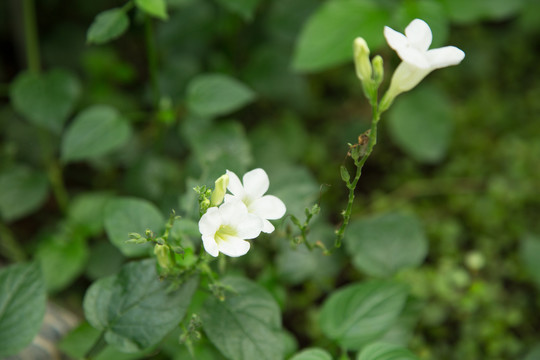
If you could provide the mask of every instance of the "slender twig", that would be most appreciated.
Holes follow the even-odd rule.
[[[39,47],[39,43],[37,33],[35,10],[34,0],[23,0],[23,8],[24,26],[25,40],[26,56],[28,69],[32,72],[39,73],[41,69]]]

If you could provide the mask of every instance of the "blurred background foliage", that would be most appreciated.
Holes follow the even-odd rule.
[[[347,195],[339,174],[339,165],[347,163],[347,143],[356,143],[358,135],[369,127],[370,109],[353,71],[351,39],[363,35],[373,52],[385,58],[386,84],[399,59],[385,44],[381,28],[386,24],[400,31],[416,16],[429,22],[434,34],[433,46],[456,45],[467,53],[462,64],[430,74],[416,89],[400,96],[382,120],[379,142],[363,173],[344,249],[330,256],[293,247],[285,237],[292,227],[288,219],[278,226],[277,236],[259,238],[248,256],[230,261],[229,272],[243,273],[268,288],[281,305],[290,350],[315,346],[338,351],[323,335],[317,321],[321,304],[331,290],[358,279],[393,276],[410,285],[412,292],[399,325],[384,337],[405,345],[422,359],[537,359],[539,343],[540,229],[540,101],[540,2],[533,0],[378,0],[270,0],[248,1],[206,0],[167,0],[168,18],[147,23],[139,11],[129,13],[129,28],[118,38],[100,45],[87,43],[87,31],[98,13],[124,5],[123,1],[39,0],[36,9],[42,67],[47,75],[38,79],[18,74],[26,68],[21,9],[17,0],[0,3],[0,227],[2,263],[39,258],[51,298],[80,315],[83,293],[92,280],[114,273],[127,258],[135,256],[113,232],[128,226],[117,212],[128,204],[142,227],[125,231],[143,231],[149,221],[158,228],[172,209],[185,218],[174,230],[198,244],[196,194],[190,189],[199,184],[209,185],[227,169],[240,173],[262,166],[270,176],[272,193],[284,200],[290,213],[302,218],[305,207],[320,202],[322,210],[312,226],[309,238],[331,244]],[[74,356],[98,334],[84,324],[64,342],[63,349]],[[47,95],[60,104],[50,109],[28,101],[27,86],[37,91],[55,89]],[[365,233],[388,244],[388,252],[380,253],[368,242],[359,247],[355,239]],[[186,349],[171,337],[163,353],[179,359],[186,357]],[[201,359],[220,356],[204,338],[196,348]],[[144,41],[149,30],[154,41],[157,72],[154,83],[148,41]],[[379,225],[395,230],[397,234],[377,233]],[[119,359],[118,354],[106,352],[101,357]],[[405,233],[400,244],[391,242]]]

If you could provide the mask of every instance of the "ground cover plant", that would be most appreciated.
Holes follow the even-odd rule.
[[[540,283],[540,176],[539,67],[540,6],[534,1],[366,0],[173,0],[91,1],[25,0],[0,3],[0,357],[47,358],[61,352],[70,358],[105,359],[357,359],[540,359],[538,287]],[[42,329],[55,328],[59,338],[46,338]]]

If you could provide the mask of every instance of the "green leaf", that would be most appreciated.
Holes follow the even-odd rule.
[[[66,162],[92,158],[106,154],[123,146],[128,140],[131,134],[131,129],[127,120],[121,116],[117,110],[107,105],[94,105],[79,113],[65,133],[62,140],[62,160]]]
[[[419,162],[430,163],[436,163],[441,161],[447,152],[453,130],[452,113],[452,106],[444,93],[433,87],[423,86],[401,96],[391,108],[388,115],[388,128],[395,143],[405,152]]]
[[[48,234],[40,238],[38,247],[36,251],[36,258],[40,261],[46,285],[48,291],[52,292],[64,289],[67,286],[80,275],[84,268],[88,257],[88,250],[86,241],[83,237],[66,227],[55,233]]]
[[[344,287],[335,292],[327,299],[323,305],[320,317],[320,325],[324,334],[337,342],[343,347],[350,350],[358,350],[368,343],[376,340],[391,328],[401,312],[407,297],[407,290],[404,285],[385,281],[370,281]]]
[[[293,356],[290,360],[332,360],[332,356],[326,351],[322,349],[316,348],[310,348],[304,350],[297,354]]]
[[[356,268],[373,276],[388,277],[403,269],[420,265],[426,256],[428,245],[421,223],[415,216],[397,213],[390,213],[369,218],[352,221],[346,233],[345,242],[348,252],[353,258],[353,263]]]
[[[520,246],[520,253],[521,259],[523,263],[529,274],[539,287],[540,285],[540,237],[532,234],[528,234],[522,238]]]
[[[156,344],[161,340],[180,323],[185,314],[198,283],[197,278],[192,278],[183,283],[178,289],[170,290],[171,283],[160,278],[156,271],[156,265],[153,258],[141,261],[128,263],[122,269],[118,275],[101,279],[91,285],[85,296],[83,305],[86,318],[92,326],[105,333],[106,342],[124,352],[133,352],[145,349]]]
[[[293,62],[293,66],[296,70],[304,72],[315,72],[353,60],[353,42],[355,38],[360,36],[364,38],[371,49],[377,48],[384,42],[383,29],[389,20],[389,14],[377,2],[368,0],[361,1],[357,0],[330,0],[322,4],[310,18],[302,30],[296,46]]]
[[[239,15],[246,20],[252,20],[254,12],[256,8],[260,1],[261,0],[217,0],[221,5],[230,11]]]
[[[129,25],[129,19],[123,8],[114,8],[102,12],[97,15],[87,32],[87,42],[89,43],[102,44],[117,38],[125,32]]]
[[[458,23],[470,23],[477,22],[480,20],[502,20],[511,16],[519,12],[525,4],[525,0],[516,0],[512,1],[500,0],[477,0],[473,1],[461,0],[441,0],[451,20]]]
[[[522,360],[535,360],[540,358],[540,344],[537,344],[529,350],[526,355]]]
[[[129,234],[135,232],[144,236],[146,229],[153,231],[156,235],[160,235],[164,228],[166,222],[163,216],[157,208],[151,203],[143,199],[131,198],[118,198],[108,202],[105,208],[105,229],[110,241],[126,256],[130,257],[139,256],[148,253],[150,245],[126,243],[129,238]]]
[[[30,264],[18,264],[9,266],[0,270],[0,357],[16,354],[30,343],[39,330],[45,313],[46,301],[45,285],[38,264],[34,263]]]
[[[357,360],[418,360],[418,357],[416,356],[407,349],[400,347],[396,345],[384,343],[373,343],[365,347],[358,355]]]
[[[68,212],[68,217],[69,223],[75,226],[79,230],[89,235],[97,235],[104,229],[104,209],[107,202],[114,197],[111,194],[102,192],[91,192],[79,194],[70,201]]]
[[[21,114],[34,124],[48,129],[58,134],[61,130],[68,116],[73,109],[75,104],[81,93],[81,86],[77,78],[72,73],[65,70],[56,69],[52,70],[47,73],[38,74],[27,72],[19,74],[13,83],[10,89],[10,95],[12,103],[17,112]]]
[[[252,102],[255,98],[255,93],[245,85],[239,81],[227,75],[221,74],[203,74],[196,77],[190,81],[187,87],[187,104],[190,111],[199,116],[206,117],[214,117],[227,114],[237,110]]]
[[[137,7],[150,15],[164,20],[168,18],[166,4],[165,0],[135,0],[135,4]]]
[[[45,201],[48,193],[48,181],[46,176],[22,165],[16,165],[5,170],[0,173],[0,216],[6,221],[13,221],[31,213],[41,207]]]
[[[230,287],[232,291],[226,293],[226,299],[221,301],[214,297],[208,298],[203,307],[201,315],[204,330],[210,340],[221,352],[226,358],[238,360],[249,360],[253,359],[268,360],[277,360],[283,358],[283,342],[280,336],[281,322],[281,316],[278,304],[266,290],[258,285],[244,278],[229,278],[222,281],[223,285]]]

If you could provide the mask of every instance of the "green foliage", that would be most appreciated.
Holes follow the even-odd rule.
[[[437,89],[429,87],[422,87],[398,100],[389,112],[388,119],[388,128],[393,139],[399,147],[416,160],[425,163],[436,163],[441,161],[446,155],[452,135],[453,126],[452,111],[452,106],[446,96]],[[422,112],[418,114],[418,108],[422,108]]]
[[[310,348],[302,351],[291,358],[290,360],[332,360],[332,358],[330,354],[324,350],[323,349],[315,348]]]
[[[61,69],[56,69],[43,74],[38,74],[27,72],[19,74],[11,86],[10,91],[10,95],[12,103],[15,109],[29,121],[36,125],[47,129],[55,133],[60,133],[65,122],[72,111],[81,93],[81,86],[76,76],[69,71]]]
[[[15,355],[27,345],[28,345],[40,329],[45,312],[46,299],[45,292],[45,285],[40,270],[39,265],[35,263],[29,264],[18,264],[7,267],[0,270],[0,356]]]
[[[189,109],[196,115],[203,117],[214,117],[227,114],[239,109],[252,102],[255,98],[255,93],[245,85],[232,77],[221,74],[201,74],[190,81],[187,88],[187,104]]]
[[[227,288],[231,290],[225,293],[225,299],[221,300],[211,296],[205,303],[201,315],[204,330],[210,340],[228,359],[246,360],[251,359],[260,359],[277,360],[283,358],[283,344],[280,337],[281,323],[280,311],[278,305],[269,293],[258,285],[244,278],[228,278],[221,282]]]
[[[124,145],[129,139],[131,132],[129,124],[116,109],[105,105],[95,105],[82,111],[74,120],[66,130],[62,142],[62,160],[66,162],[75,161],[97,157],[117,149]]]
[[[220,4],[232,12],[236,13],[246,20],[253,20],[253,15],[260,1],[261,0],[217,0]]]
[[[144,235],[147,229],[156,234],[160,234],[163,230],[165,223],[165,219],[157,208],[151,203],[143,199],[131,198],[116,198],[107,202],[104,211],[105,220],[104,224],[107,235],[112,244],[116,246],[125,256],[134,257],[148,253],[150,247],[139,244],[127,243],[130,233],[138,233]]]
[[[331,0],[323,4],[309,20],[304,27],[298,41],[293,63],[294,68],[300,71],[309,72],[318,71],[350,61],[351,57],[353,40],[358,36],[362,36],[372,48],[378,48],[383,42],[382,28],[388,23],[389,13],[375,1],[339,0]]]
[[[347,249],[353,259],[353,263],[359,270],[364,271],[368,274],[373,276],[388,277],[403,269],[417,266],[421,264],[427,253],[427,241],[421,224],[415,216],[396,213],[390,213],[365,219],[357,220],[351,223],[345,238]]]
[[[46,199],[48,192],[48,182],[46,176],[23,165],[15,165],[0,172],[0,189],[4,189],[0,194],[0,216],[6,221],[12,221],[27,215],[41,207]]]
[[[354,350],[359,350],[365,345],[379,338],[392,327],[402,310],[407,296],[407,290],[404,285],[385,281],[370,281],[361,283],[349,285],[334,292],[324,303],[320,317],[320,326],[325,335],[335,340],[344,348]]]
[[[404,348],[398,346],[385,343],[372,343],[364,348],[358,355],[357,360],[419,360],[416,356],[408,350]]]
[[[530,234],[526,234],[521,241],[521,247],[520,252],[521,258],[530,275],[540,287],[540,238],[536,235]]]
[[[120,8],[114,8],[102,12],[97,15],[94,21],[88,29],[86,37],[88,43],[102,44],[115,39],[122,35],[129,27],[129,19],[124,9]]]
[[[117,275],[100,279],[89,288],[84,299],[84,307],[85,315],[90,324],[103,333],[107,342],[123,352],[132,352],[148,348],[158,343],[163,337],[177,326],[184,316],[198,283],[196,278],[188,279],[177,289],[169,289],[170,284],[166,281],[159,281],[154,260],[149,259],[126,264]]]
[[[165,0],[135,0],[135,5],[140,9],[150,15],[164,20],[168,19],[167,8],[167,4]]]

